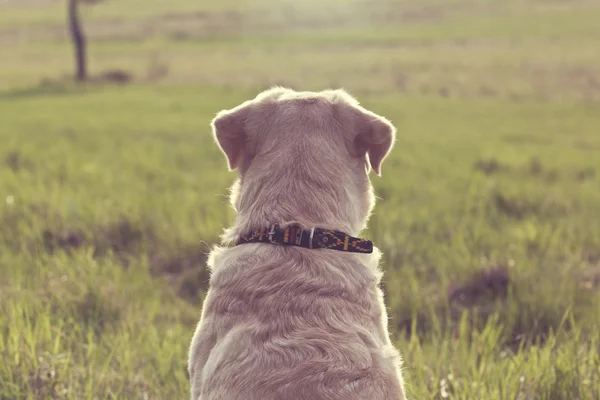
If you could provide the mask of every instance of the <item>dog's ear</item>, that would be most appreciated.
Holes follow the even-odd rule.
[[[381,166],[384,160],[391,150],[394,144],[396,135],[396,129],[389,120],[359,106],[355,108],[356,113],[358,132],[354,140],[355,149],[360,155],[367,154],[370,166],[377,175],[381,177]]]
[[[220,148],[227,158],[229,170],[233,172],[239,165],[243,156],[245,145],[247,141],[246,122],[252,101],[248,101],[230,110],[221,110],[211,122],[213,135]]]

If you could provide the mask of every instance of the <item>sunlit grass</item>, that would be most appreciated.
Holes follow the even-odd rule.
[[[136,0],[95,6],[90,18],[92,74],[119,68],[133,74],[133,83],[123,86],[92,83],[79,87],[58,78],[71,74],[70,44],[63,39],[6,40],[0,65],[0,351],[0,399],[165,399],[188,398],[187,353],[208,281],[204,257],[233,216],[225,195],[233,177],[211,137],[208,123],[217,111],[235,106],[268,85],[282,83],[299,88],[346,87],[369,108],[391,119],[398,128],[398,143],[383,167],[383,178],[372,177],[379,199],[366,235],[384,252],[384,286],[393,337],[404,357],[407,386],[412,399],[598,399],[600,395],[600,224],[596,223],[600,210],[600,120],[594,78],[599,70],[597,8],[588,1],[553,7],[541,2],[507,2],[500,6],[477,1],[417,4],[403,1],[397,5],[422,12],[424,20],[398,24],[391,20],[372,29],[348,8],[346,21],[329,28],[298,27],[310,20],[312,3],[298,6],[297,26],[285,27],[287,2],[279,2],[273,15],[251,13],[273,3],[259,2],[236,8],[232,1],[201,5],[187,1],[141,7]],[[225,30],[209,38],[198,25],[162,27],[154,37],[129,37],[151,18],[194,10],[224,14],[235,9],[247,18],[246,32]],[[46,6],[0,6],[0,25],[5,29],[43,30],[62,21],[62,4]],[[101,23],[127,12],[131,19],[108,35]],[[153,62],[166,69],[166,75],[150,80]],[[375,8],[392,11],[394,4],[381,0]],[[319,15],[322,23],[336,13]],[[487,7],[496,7],[493,16],[485,13]],[[355,11],[365,5],[353,0]]]

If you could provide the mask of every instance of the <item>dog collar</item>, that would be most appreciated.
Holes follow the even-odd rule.
[[[302,247],[311,249],[320,248],[357,253],[373,253],[373,243],[369,240],[354,237],[340,231],[318,228],[304,229],[295,225],[284,228],[280,228],[277,223],[268,228],[260,231],[252,231],[238,239],[236,245],[251,243],[268,243]]]

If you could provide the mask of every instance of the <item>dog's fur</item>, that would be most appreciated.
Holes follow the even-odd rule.
[[[208,261],[211,272],[210,287],[190,349],[189,366],[192,400],[406,400],[399,353],[390,342],[387,327],[388,320],[379,283],[382,275],[378,266],[380,254],[376,248],[372,254],[356,254],[324,249],[312,249],[256,243],[227,248],[215,248]],[[361,107],[346,91],[301,92],[278,87],[269,90],[231,110],[219,112],[212,123],[214,137],[228,160],[230,170],[237,169],[240,177],[232,187],[231,202],[237,213],[236,222],[224,234],[224,244],[231,244],[241,234],[266,228],[274,223],[337,229],[356,237],[365,226],[374,204],[373,190],[368,177],[369,167],[379,175],[382,162],[395,142],[395,129],[389,121]]]

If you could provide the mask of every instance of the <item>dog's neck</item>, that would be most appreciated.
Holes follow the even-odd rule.
[[[275,185],[270,184],[269,179],[256,180],[236,181],[231,190],[231,197],[232,203],[237,212],[234,224],[225,233],[223,237],[224,241],[230,243],[235,242],[240,236],[253,231],[261,230],[274,224],[286,225],[292,223],[308,228],[316,227],[340,231],[354,236],[358,235],[364,225],[364,221],[352,221],[355,205],[349,197],[347,191],[334,188],[317,190],[309,185],[297,182],[292,185],[279,184]]]

